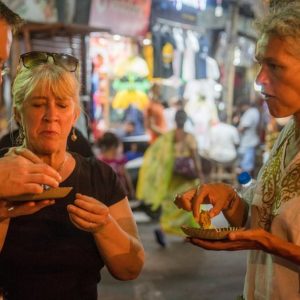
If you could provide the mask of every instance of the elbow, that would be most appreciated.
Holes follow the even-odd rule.
[[[121,255],[117,257],[116,256],[113,264],[107,265],[107,267],[111,275],[118,280],[125,281],[133,280],[137,278],[140,274],[142,271],[144,264],[144,251],[140,251],[138,255],[133,257],[130,255]]]
[[[139,260],[127,266],[122,268],[123,269],[118,268],[118,270],[109,269],[110,274],[116,279],[122,281],[128,281],[136,279],[140,274],[142,270],[144,265],[144,261]]]

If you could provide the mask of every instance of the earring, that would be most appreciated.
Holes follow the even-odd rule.
[[[74,143],[77,139],[77,136],[75,132],[75,128],[73,127],[71,137],[71,139]]]
[[[19,128],[18,137],[17,135],[16,142],[16,146],[21,146],[23,144],[25,137],[25,135],[23,127],[20,124]]]

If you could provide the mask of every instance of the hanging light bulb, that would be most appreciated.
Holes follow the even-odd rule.
[[[217,0],[217,1],[215,9],[215,16],[217,17],[221,17],[223,14],[222,0]]]

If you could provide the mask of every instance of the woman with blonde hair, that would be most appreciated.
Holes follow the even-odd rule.
[[[115,173],[110,167],[92,158],[86,158],[66,150],[67,138],[77,119],[80,111],[79,96],[80,87],[78,79],[78,60],[71,55],[43,52],[30,52],[21,55],[19,69],[13,84],[13,103],[15,118],[21,128],[20,137],[24,139],[22,146],[30,150],[44,162],[56,170],[62,179],[59,187],[72,187],[71,192],[63,198],[55,200],[44,200],[40,202],[28,202],[34,208],[31,214],[23,215],[22,205],[10,201],[9,214],[0,224],[0,286],[10,299],[97,299],[97,284],[100,279],[100,271],[105,265],[114,277],[121,280],[128,280],[136,278],[142,269],[144,258],[144,252],[127,198]]]

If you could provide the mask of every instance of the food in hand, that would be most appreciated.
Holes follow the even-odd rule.
[[[212,228],[211,219],[209,215],[209,212],[205,210],[201,210],[199,216],[199,221],[198,221],[200,228],[204,229],[208,229]]]

